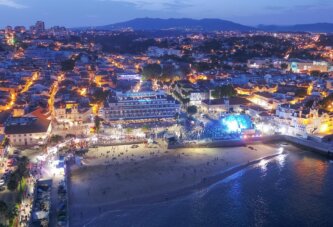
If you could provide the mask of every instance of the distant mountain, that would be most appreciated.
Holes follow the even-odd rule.
[[[256,27],[252,27],[240,24],[225,20],[219,19],[200,19],[200,20],[185,18],[176,19],[176,18],[165,19],[153,18],[137,18],[129,21],[118,23],[102,26],[95,27],[95,29],[102,30],[118,30],[123,29],[130,28],[134,30],[145,30],[149,31],[166,30],[187,30],[185,29],[193,30],[210,32],[211,31],[238,31],[245,32],[258,30],[272,32],[314,32],[333,33],[333,23],[325,23],[303,24],[289,25],[285,26],[275,25],[260,25]]]
[[[287,26],[269,25],[259,25],[258,28],[260,30],[268,31],[273,32],[310,32],[329,33],[333,32],[333,23],[315,23],[313,24],[300,24]]]
[[[175,29],[182,30],[187,29],[205,31],[252,31],[257,29],[255,28],[239,24],[229,21],[218,19],[203,19],[199,20],[183,18],[181,19],[168,19],[146,18],[141,18],[123,22],[109,25],[96,27],[96,29],[107,30],[116,30],[120,29],[131,28],[135,30],[160,30]]]

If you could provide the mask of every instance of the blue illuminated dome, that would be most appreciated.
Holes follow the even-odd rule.
[[[213,120],[206,125],[202,135],[201,134],[201,138],[217,139],[230,138],[231,135],[235,135],[238,139],[243,130],[253,129],[253,124],[251,119],[248,115],[242,114],[232,114],[217,120]]]
[[[221,120],[221,123],[224,127],[226,131],[227,132],[232,133],[236,132],[240,132],[245,129],[249,129],[253,128],[251,119],[250,118],[248,115],[229,115],[227,116]]]

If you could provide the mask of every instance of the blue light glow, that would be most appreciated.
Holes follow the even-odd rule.
[[[230,139],[230,136],[233,136],[239,138],[243,130],[252,129],[253,129],[253,124],[251,119],[248,115],[242,114],[233,115],[231,114],[219,120],[214,120],[207,124],[201,136],[202,138],[217,139],[225,138]]]
[[[245,129],[251,129],[252,127],[252,122],[248,115],[229,115],[228,116],[222,119],[222,125],[225,127],[226,131],[227,132],[232,133],[236,132],[240,132]]]

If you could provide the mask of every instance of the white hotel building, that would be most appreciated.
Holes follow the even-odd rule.
[[[140,122],[156,120],[161,119],[173,119],[180,110],[180,103],[173,98],[172,96],[168,95],[161,91],[156,92],[154,91],[150,91],[148,92],[125,92],[127,93],[118,92],[106,102],[104,107],[101,111],[100,115],[103,116],[106,121],[115,121]]]

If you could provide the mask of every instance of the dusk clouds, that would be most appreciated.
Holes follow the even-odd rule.
[[[2,6],[14,8],[18,9],[23,8],[27,7],[26,6],[16,2],[17,1],[11,0],[0,0],[0,6]]]
[[[44,20],[48,26],[55,25],[64,25],[70,27],[76,26],[103,25],[127,20],[140,17],[152,17],[169,18],[173,17],[177,18],[181,17],[196,18],[218,18],[230,20],[248,25],[267,24],[286,24],[303,23],[326,22],[333,22],[333,18],[331,15],[333,8],[333,2],[330,0],[225,0],[208,0],[204,1],[200,0],[0,0],[0,26],[11,25],[31,25],[36,20]]]

